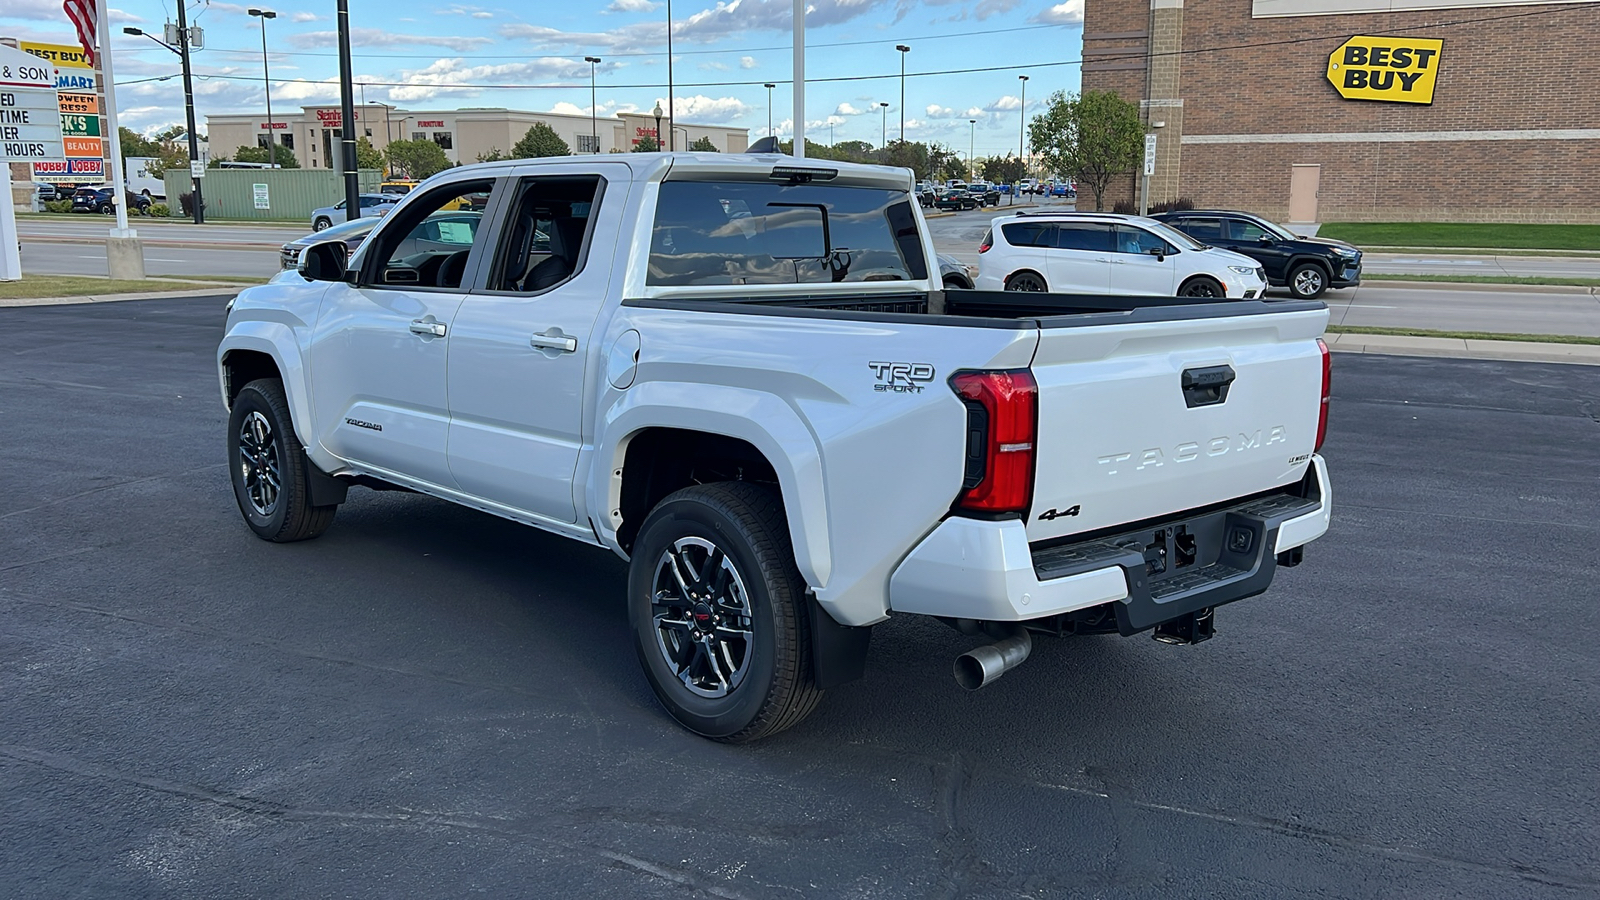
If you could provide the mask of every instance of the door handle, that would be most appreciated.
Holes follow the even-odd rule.
[[[578,346],[576,338],[571,336],[562,335],[559,329],[553,328],[544,333],[536,333],[530,339],[530,345],[535,348],[555,350],[566,353],[576,352]]]
[[[409,329],[412,333],[422,336],[433,337],[444,337],[447,332],[447,326],[443,323],[420,320],[411,321]]]

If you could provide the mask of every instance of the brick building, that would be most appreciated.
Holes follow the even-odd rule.
[[[1193,0],[1087,0],[1084,15],[1082,90],[1111,90],[1140,103],[1148,129],[1158,134],[1157,164],[1149,185],[1151,204],[1187,197],[1204,206],[1248,209],[1281,221],[1423,221],[1600,222],[1600,11],[1600,0],[1540,4],[1508,0]],[[1137,197],[1137,178],[1113,184],[1106,203]],[[1385,91],[1363,91],[1369,76]]]

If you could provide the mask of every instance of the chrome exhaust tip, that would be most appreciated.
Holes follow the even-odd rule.
[[[958,656],[954,663],[954,677],[960,686],[969,691],[975,691],[991,683],[1026,660],[1031,653],[1032,643],[1030,635],[1024,630],[1018,634],[985,646],[980,646]]]

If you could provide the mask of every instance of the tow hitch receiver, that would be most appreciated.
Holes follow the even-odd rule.
[[[1153,632],[1153,638],[1160,643],[1178,645],[1197,644],[1210,639],[1214,636],[1214,622],[1215,608],[1207,607],[1156,626]]]

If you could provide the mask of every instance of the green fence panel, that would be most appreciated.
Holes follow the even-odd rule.
[[[312,211],[316,208],[335,205],[344,198],[343,179],[333,171],[325,169],[207,169],[201,185],[207,218],[220,219],[257,219],[298,220],[310,223]],[[188,171],[175,169],[163,174],[171,216],[184,218],[179,196],[193,190]],[[383,180],[379,170],[358,170],[358,182],[361,192],[376,192]]]

